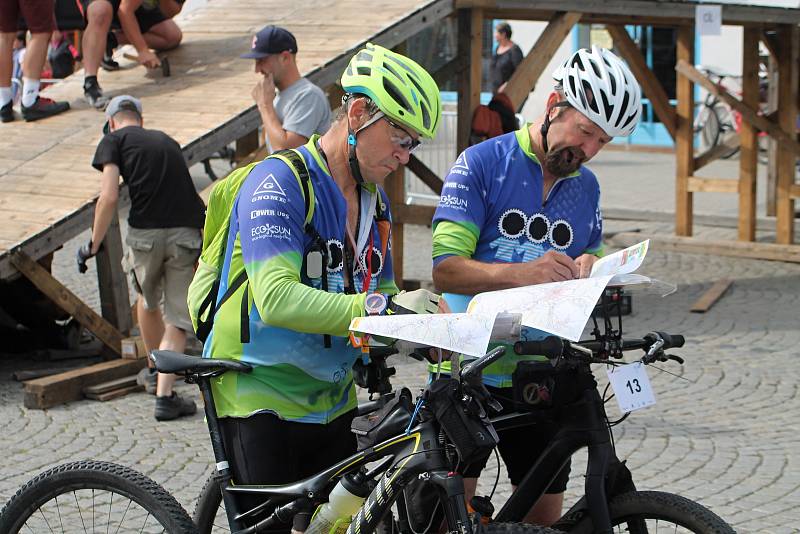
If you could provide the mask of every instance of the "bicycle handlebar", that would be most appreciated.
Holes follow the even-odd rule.
[[[520,341],[514,344],[514,352],[519,355],[542,355],[552,359],[558,359],[571,349],[576,350],[584,349],[590,351],[593,355],[603,349],[599,341],[587,341],[572,343],[559,337],[549,336],[542,340],[532,341]],[[663,332],[651,332],[642,338],[622,340],[621,350],[626,351],[639,349],[648,350],[656,343],[663,342],[659,350],[666,350],[672,348],[681,348],[685,342],[684,336],[677,334],[670,334]]]

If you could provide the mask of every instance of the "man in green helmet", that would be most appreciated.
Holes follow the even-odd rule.
[[[426,292],[398,293],[392,268],[389,203],[381,185],[389,174],[405,163],[423,138],[433,139],[441,118],[440,92],[431,76],[413,60],[370,43],[353,57],[340,81],[345,92],[341,113],[324,136],[314,135],[294,153],[284,152],[254,166],[242,183],[229,215],[230,226],[218,294],[225,295],[244,271],[247,279],[219,307],[204,347],[204,357],[236,358],[253,365],[252,374],[226,373],[211,384],[235,484],[279,484],[299,480],[355,452],[357,443],[349,428],[357,406],[351,366],[361,353],[348,343],[348,327],[353,317],[397,311],[423,313],[437,312],[438,297]],[[293,528],[304,531],[308,517],[296,516]],[[307,180],[297,169],[298,156],[307,171]]]

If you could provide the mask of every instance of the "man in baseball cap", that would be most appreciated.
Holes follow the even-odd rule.
[[[301,76],[296,62],[297,44],[295,37],[286,29],[273,25],[269,25],[259,31],[252,39],[250,52],[239,57],[255,60],[255,72],[262,75],[251,92],[261,116],[265,133],[272,151],[298,147],[306,143],[314,133],[323,134],[328,130],[331,120],[330,107],[323,91],[311,82]],[[276,88],[279,93],[276,97]]]
[[[103,133],[108,134],[111,129],[110,123],[112,118],[118,113],[122,111],[132,112],[138,114],[140,121],[142,117],[142,106],[140,101],[135,97],[128,95],[120,95],[112,99],[106,108],[105,113],[107,120],[103,128]]]

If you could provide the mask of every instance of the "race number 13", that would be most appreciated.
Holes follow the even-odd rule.
[[[653,405],[656,401],[646,370],[645,365],[640,362],[615,367],[606,372],[622,413],[630,412]]]

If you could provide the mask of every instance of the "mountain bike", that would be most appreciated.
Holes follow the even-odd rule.
[[[548,372],[535,374],[533,380],[519,384],[519,389],[549,383],[547,377],[570,372],[579,386],[573,399],[562,406],[548,407],[535,402],[536,408],[491,419],[491,426],[499,430],[557,420],[562,428],[528,473],[517,489],[492,519],[493,528],[525,528],[518,524],[573,453],[583,447],[588,447],[589,455],[585,494],[552,528],[560,532],[582,533],[611,532],[613,528],[635,533],[658,532],[666,526],[669,532],[716,533],[727,534],[735,531],[720,518],[699,504],[678,495],[657,491],[637,491],[628,467],[616,457],[611,426],[625,419],[610,423],[589,367],[592,363],[613,364],[624,352],[641,349],[646,352],[640,361],[645,364],[671,360],[684,363],[679,357],[666,354],[667,349],[683,346],[683,336],[652,332],[639,339],[622,339],[623,288],[610,288],[604,294],[594,317],[593,340],[573,344],[557,338],[515,344],[514,351],[520,354],[546,355],[552,361]],[[451,532],[447,509],[454,504],[442,498],[439,491],[430,483],[427,493],[418,491],[419,481],[414,481],[398,497],[393,516],[386,515],[375,531],[405,533],[445,531]],[[227,502],[221,506],[220,482],[213,476],[201,491],[193,516],[201,534],[235,531],[226,520]],[[393,371],[386,369],[385,353],[375,358],[372,393],[378,393],[377,407],[392,388],[386,381]],[[494,509],[479,497],[471,502],[479,517],[492,517]],[[482,406],[491,407],[495,401],[485,391],[470,385],[471,390]],[[377,408],[375,404],[360,407],[360,411],[368,412]],[[451,452],[451,461],[458,467],[458,460]],[[442,447],[453,447],[446,440]],[[420,397],[425,407],[425,393]]]

